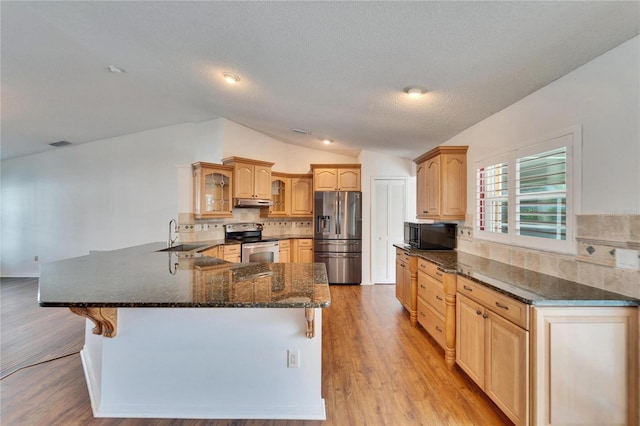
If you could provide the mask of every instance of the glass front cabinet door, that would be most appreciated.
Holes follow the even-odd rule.
[[[193,210],[195,218],[232,217],[232,181],[233,167],[201,162],[197,162],[192,165],[193,172],[194,204]]]

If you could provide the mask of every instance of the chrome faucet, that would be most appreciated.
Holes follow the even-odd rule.
[[[176,237],[172,239],[172,233],[178,233],[177,223],[175,219],[171,219],[169,223],[169,229],[168,246],[169,248],[173,247],[173,245],[178,238],[179,235],[176,235]],[[173,229],[172,226],[172,222],[173,224]]]

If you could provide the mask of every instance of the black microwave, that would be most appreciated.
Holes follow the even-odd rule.
[[[404,227],[404,242],[414,248],[424,250],[453,250],[456,246],[456,231],[457,225],[453,223],[423,223],[405,222]]]

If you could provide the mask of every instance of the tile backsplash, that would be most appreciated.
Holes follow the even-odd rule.
[[[640,298],[640,271],[616,267],[616,249],[623,249],[636,251],[640,250],[640,215],[577,215],[576,220],[577,227],[576,236],[576,255],[554,253],[514,246],[478,239],[473,237],[473,215],[468,215],[465,225],[459,226],[458,239],[458,250],[527,269],[532,269],[550,275],[634,297]]]
[[[233,218],[215,219],[195,219],[192,213],[179,213],[178,217],[179,231],[179,241],[184,242],[213,241],[224,239],[224,225],[232,223],[262,223],[264,226],[262,235],[266,237],[285,236],[311,238],[313,235],[313,222],[311,218],[268,218],[260,217],[260,210],[251,208],[233,208]]]

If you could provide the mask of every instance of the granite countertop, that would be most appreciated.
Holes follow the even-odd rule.
[[[411,255],[419,257],[436,264],[440,270],[446,273],[453,273],[460,275],[484,285],[508,296],[528,304],[539,306],[640,306],[640,300],[624,295],[581,284],[571,281],[481,257],[453,250],[434,251],[413,249],[404,244],[394,244],[394,246],[407,251]]]
[[[103,252],[41,265],[38,300],[42,307],[195,307],[272,308],[324,308],[330,306],[330,294],[325,265],[320,263],[299,264],[295,263],[231,263],[215,258],[200,255],[196,250],[184,253],[156,251],[166,248],[165,243],[153,243],[117,250]],[[205,248],[213,245],[203,244]]]

